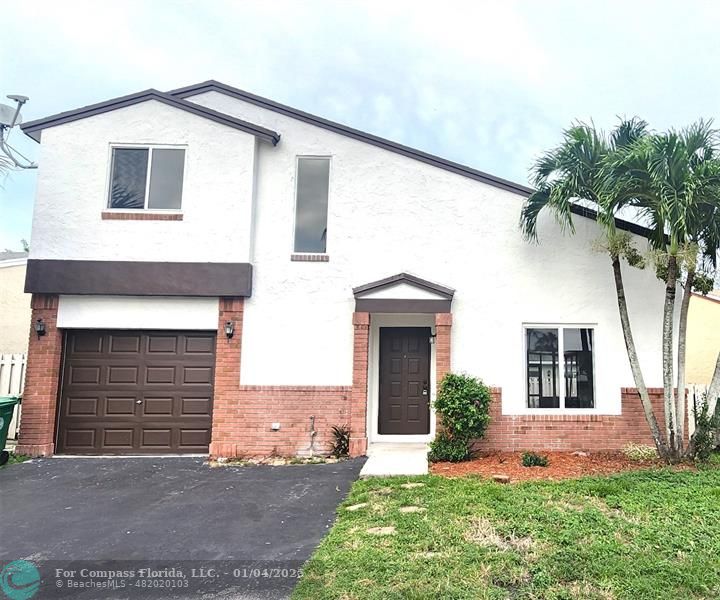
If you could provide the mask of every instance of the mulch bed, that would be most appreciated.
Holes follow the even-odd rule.
[[[457,463],[441,462],[431,464],[431,473],[449,477],[455,477],[469,475],[477,475],[491,478],[496,475],[510,476],[510,482],[529,480],[560,480],[595,475],[606,475],[626,471],[659,468],[666,464],[659,460],[630,460],[621,453],[604,452],[590,453],[586,456],[578,455],[568,452],[546,452],[538,453],[548,457],[549,463],[547,467],[524,467],[521,463],[523,452],[499,452],[479,455],[470,461]],[[692,465],[677,465],[676,469],[693,469]]]

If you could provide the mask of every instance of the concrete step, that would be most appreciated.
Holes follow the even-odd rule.
[[[368,458],[360,473],[360,477],[384,476],[423,475],[428,473],[427,444],[381,443],[383,444],[371,444],[367,450]]]

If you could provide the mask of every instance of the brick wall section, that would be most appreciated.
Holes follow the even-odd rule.
[[[478,441],[475,446],[480,451],[507,451],[540,450],[573,451],[577,450],[596,451],[618,450],[630,442],[654,445],[637,392],[634,388],[621,388],[622,415],[574,415],[570,414],[556,415],[524,415],[514,416],[501,414],[501,389],[492,388],[493,399],[490,410],[491,423],[483,439]],[[650,388],[650,397],[659,423],[664,423],[663,398],[663,388]]]
[[[370,314],[366,312],[354,312],[353,317],[354,336],[353,349],[353,383],[351,395],[350,416],[351,437],[350,444],[350,456],[363,456],[367,450],[367,428],[366,423],[367,417],[368,387],[368,365],[370,322]]]
[[[351,386],[240,386],[241,347],[244,306],[243,298],[221,298],[219,311],[213,415],[213,428],[210,455],[216,457],[244,457],[278,455],[287,456],[330,453],[332,438],[330,430],[333,425],[349,425],[354,417],[350,409],[352,390]],[[234,336],[228,340],[224,332],[225,322],[232,320],[235,326]],[[356,422],[364,438],[364,411],[361,422]],[[311,436],[311,417],[314,417],[315,436]],[[272,431],[273,422],[280,423],[280,430]]]
[[[61,331],[57,329],[58,296],[34,294],[31,301],[32,312],[25,383],[23,394],[21,426],[16,452],[32,456],[48,456],[54,453],[55,422],[63,339]],[[46,334],[38,339],[33,326],[40,317],[45,324]]]
[[[241,349],[244,308],[244,299],[240,297],[221,297],[219,303],[218,326],[216,344],[216,354],[215,377],[213,392],[213,409],[212,438],[210,446],[210,454],[214,456],[237,456],[236,445],[240,440],[234,432],[242,421],[242,413],[239,396]],[[227,321],[234,322],[234,334],[232,338],[227,338],[224,329]]]

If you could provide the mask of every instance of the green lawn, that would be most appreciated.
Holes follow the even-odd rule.
[[[346,502],[340,508],[337,523],[306,566],[304,576],[294,593],[293,599],[437,598],[590,599],[720,599],[720,470],[681,472],[661,470],[628,473],[607,478],[591,478],[555,483],[535,482],[501,485],[474,478],[448,479],[440,477],[370,479],[356,482]],[[422,482],[424,486],[403,489],[402,482]],[[417,512],[401,512],[400,508],[411,506],[426,510]],[[368,528],[392,528],[396,530],[371,533]],[[347,507],[364,503],[368,504],[352,511]]]

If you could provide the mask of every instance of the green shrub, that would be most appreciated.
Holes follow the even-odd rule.
[[[695,431],[693,435],[694,443],[694,450],[692,458],[700,462],[707,462],[710,458],[713,451],[716,447],[716,434],[720,424],[717,413],[714,415],[709,415],[709,409],[706,396],[704,397],[696,413],[695,420]]]
[[[636,461],[651,460],[658,458],[658,454],[655,446],[640,444],[631,442],[627,444],[622,448],[622,452],[628,459]]]
[[[522,456],[522,465],[525,467],[547,467],[549,463],[547,456],[540,455],[534,452],[524,452]]]
[[[430,451],[427,458],[432,462],[446,461],[451,462],[458,462],[470,459],[472,454],[468,440],[461,438],[452,438],[446,431],[442,431],[437,434],[435,439],[430,444]]]
[[[441,430],[431,444],[430,460],[460,461],[469,459],[472,455],[471,448],[472,441],[483,436],[490,421],[489,412],[491,397],[489,388],[479,379],[468,375],[448,373],[441,382],[434,405],[440,417]]]
[[[333,439],[331,455],[338,458],[344,457],[349,455],[350,429],[346,424],[341,426],[333,426],[331,429]]]

